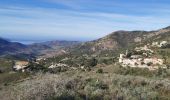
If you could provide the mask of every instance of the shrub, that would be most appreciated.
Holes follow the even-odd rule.
[[[96,66],[98,61],[96,60],[98,59],[93,58],[91,61],[90,67],[91,66],[93,67]]]
[[[75,97],[67,93],[63,93],[63,94],[59,96],[53,97],[48,98],[48,100],[75,100]]]
[[[56,68],[52,68],[48,69],[48,72],[55,74],[60,72],[64,72],[68,70],[68,68],[66,67],[54,67]]]
[[[74,87],[74,83],[72,81],[68,81],[70,82],[66,83],[65,88],[68,89],[73,89]]]
[[[82,62],[79,62],[80,64],[85,66],[86,67],[93,67],[97,65],[98,64],[98,60],[96,58],[93,58],[89,59],[83,60],[83,64]]]
[[[88,84],[92,87],[96,88],[95,89],[95,90],[100,89],[104,90],[109,88],[107,84],[104,83],[104,82],[97,79],[90,79]]]
[[[34,72],[43,71],[47,71],[47,68],[45,66],[38,64],[34,63],[30,63],[28,66],[28,68],[29,70]]]
[[[98,73],[103,73],[103,69],[99,69],[95,72]]]
[[[150,66],[154,63],[151,62],[146,64],[148,65],[146,66]]]
[[[0,74],[3,73],[3,72],[0,68]]]

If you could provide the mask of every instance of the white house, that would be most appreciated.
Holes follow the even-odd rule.
[[[145,64],[152,63],[154,65],[158,65],[156,64],[160,65],[163,65],[163,61],[164,63],[163,59],[153,58],[145,58],[144,61]]]
[[[163,59],[153,58],[155,57],[152,58],[144,57],[144,55],[131,55],[131,57],[127,58],[126,59],[124,54],[120,54],[119,61],[119,63],[124,67],[128,67],[126,66],[132,67],[147,68],[149,68],[149,70],[153,70],[158,69],[159,64],[160,65],[163,65],[164,62]],[[145,50],[149,49],[145,47]],[[152,65],[147,65],[150,63]]]
[[[154,42],[153,41],[152,46],[159,46],[159,43],[158,42]]]
[[[18,71],[19,70],[25,71],[23,70],[27,67],[28,67],[29,62],[25,61],[19,61],[15,62],[15,65],[13,67],[14,69]]]
[[[160,43],[160,47],[167,45],[169,43],[167,41],[163,41]]]
[[[123,62],[124,54],[120,54],[119,61],[119,63],[122,63]]]
[[[153,42],[152,45],[154,47],[161,47],[167,45],[169,43],[166,41],[161,41],[160,43],[156,42]]]

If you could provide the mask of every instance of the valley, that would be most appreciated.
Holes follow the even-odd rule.
[[[14,43],[1,39],[0,44],[1,57],[0,62],[0,97],[4,100],[38,100],[36,99],[43,100],[168,100],[170,97],[170,52],[170,26],[156,31],[116,31],[102,38],[88,42],[66,41],[55,41],[25,45],[18,43]]]

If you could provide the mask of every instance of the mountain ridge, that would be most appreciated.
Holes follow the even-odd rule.
[[[100,38],[96,40],[91,41],[83,43],[82,43],[71,48],[70,47],[70,52],[74,53],[75,55],[78,51],[79,54],[84,54],[82,53],[89,54],[100,54],[106,51],[110,51],[114,52],[115,51],[119,51],[119,49],[126,48],[126,49],[130,47],[147,41],[153,37],[167,33],[170,33],[170,26],[168,26],[168,27],[157,30],[151,31],[142,31],[138,30],[132,31],[126,31],[122,30],[113,32],[109,34],[104,37]],[[76,48],[78,49],[75,49]]]
[[[28,45],[17,42],[12,42],[8,40],[1,37],[0,38],[0,56],[5,57],[3,56],[9,55],[7,56],[11,55],[9,56],[13,55],[11,56],[27,55],[32,55],[36,56],[44,54],[48,51],[48,52],[51,51],[51,52],[58,51],[58,50],[67,46],[70,46],[80,42],[76,41],[61,41],[57,40],[55,41],[51,41],[39,43],[28,44]]]
[[[60,50],[64,50],[73,54],[101,54],[106,51],[119,51],[119,49],[126,48],[139,44],[143,42],[149,41],[149,39],[153,38],[153,37],[165,34],[170,32],[170,26],[157,30],[151,31],[139,31],[141,30],[129,31],[121,30],[113,32],[103,37],[96,40],[86,42],[70,41],[59,41],[57,40],[53,41],[49,41],[40,43],[36,43],[28,45],[26,45],[19,43],[15,42],[11,42],[2,38],[0,38],[0,55],[6,54],[21,53],[42,55],[46,55],[47,53],[52,56],[55,56],[55,54],[57,55]]]

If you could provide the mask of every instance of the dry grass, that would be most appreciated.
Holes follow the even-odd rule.
[[[112,73],[113,68],[112,70],[111,66],[107,66],[109,67],[103,67],[101,68],[105,71],[104,72],[103,74],[99,73],[95,73],[98,68],[96,68],[89,72],[77,71],[69,71],[59,74],[38,74],[36,76],[25,81],[14,85],[9,87],[3,88],[0,92],[0,94],[1,100],[55,100],[64,100],[62,99],[69,100],[119,100],[157,100],[168,100],[170,97],[170,81],[168,78],[164,79],[158,78],[160,79],[154,78],[145,78],[140,76],[120,75]]]

